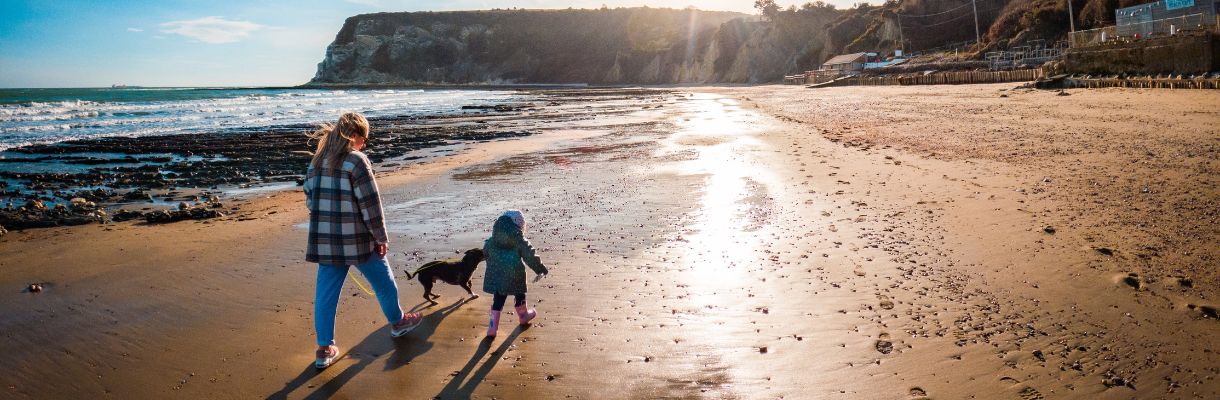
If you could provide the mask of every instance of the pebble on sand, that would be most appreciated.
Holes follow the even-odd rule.
[[[39,283],[32,283],[28,285],[27,290],[32,293],[38,293],[42,291],[43,289],[43,285]]]

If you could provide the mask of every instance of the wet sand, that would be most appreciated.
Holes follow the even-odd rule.
[[[399,341],[390,339],[374,300],[347,282],[336,335],[346,357],[321,374],[312,370],[312,266],[302,261],[306,215],[299,191],[274,193],[240,205],[248,217],[150,226],[124,223],[10,232],[0,240],[0,294],[0,319],[12,372],[0,377],[6,398],[258,398],[644,398],[1041,399],[1216,398],[1220,393],[1216,352],[1217,223],[1220,93],[1196,91],[1112,90],[1053,92],[1015,90],[1003,85],[805,89],[797,87],[684,88],[648,107],[586,120],[522,139],[474,144],[461,152],[380,176],[393,240],[391,261],[399,272],[480,244],[495,216],[504,208],[522,208],[530,219],[528,232],[553,275],[529,289],[541,316],[531,329],[516,329],[509,314],[496,340],[483,340],[489,296],[466,301],[460,288],[441,285],[439,305],[427,308],[420,285],[399,275],[402,305],[425,311],[426,324]],[[41,293],[22,293],[30,282],[47,282]]]

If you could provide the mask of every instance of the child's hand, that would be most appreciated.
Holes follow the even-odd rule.
[[[542,279],[548,275],[544,273],[545,274],[540,274],[536,275],[533,281],[533,283],[537,283],[538,282]]]

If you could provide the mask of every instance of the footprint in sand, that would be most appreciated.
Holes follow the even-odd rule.
[[[922,397],[926,397],[927,395],[925,390],[919,387],[914,387],[910,389],[909,390],[909,396],[917,398]]]
[[[1139,275],[1135,273],[1129,273],[1127,276],[1123,277],[1122,282],[1127,285],[1139,291],[1143,286],[1143,282]]]
[[[894,309],[894,302],[887,296],[881,295],[883,296],[879,296],[879,301],[880,299],[879,305],[882,309],[889,310]]]
[[[1208,318],[1216,319],[1220,318],[1217,308],[1213,306],[1205,305],[1188,304],[1187,307],[1192,310],[1196,310],[1201,313],[1203,317]]]
[[[1022,400],[1043,400],[1044,396],[1039,392],[1035,389],[1031,387],[1025,387],[1018,393]]]
[[[890,335],[887,333],[880,333],[879,338],[875,343],[875,347],[877,351],[883,354],[890,354],[893,350],[893,344],[889,341]]]

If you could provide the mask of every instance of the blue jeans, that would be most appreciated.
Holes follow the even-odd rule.
[[[315,327],[319,346],[335,345],[334,335],[336,311],[342,287],[350,266],[339,266],[324,264],[319,264],[315,302]],[[374,254],[366,261],[356,267],[371,285],[383,312],[390,324],[398,323],[402,318],[403,312],[398,300],[398,290],[392,270],[385,259]]]

